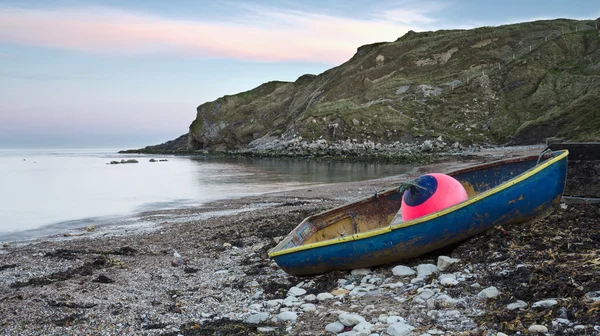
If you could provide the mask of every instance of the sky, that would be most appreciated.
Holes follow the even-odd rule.
[[[288,0],[272,1],[226,0],[222,1],[184,0],[0,0],[0,148],[115,147],[131,148],[164,142],[186,133],[199,105],[225,95],[245,91],[271,80],[293,81],[305,73],[318,74],[349,59],[361,45],[384,41],[393,41],[410,30],[421,31],[478,27],[554,18],[593,19],[600,17],[600,2],[596,0],[494,0],[344,0]]]

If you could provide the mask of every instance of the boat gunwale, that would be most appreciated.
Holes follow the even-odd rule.
[[[283,241],[275,247],[268,253],[269,257],[275,257],[300,251],[356,240],[364,239],[384,234],[392,231],[419,224],[448,214],[463,208],[517,184],[533,176],[543,170],[567,157],[569,153],[568,149],[554,152],[562,152],[562,153],[539,164],[529,169],[507,181],[496,186],[451,207],[405,222],[394,225],[388,225],[384,227],[352,235],[309,244],[296,246],[280,250],[278,250],[279,246]],[[506,164],[533,160],[538,158],[538,156],[529,156],[525,157],[515,158],[495,161],[487,164],[469,167],[449,172],[448,175],[455,175],[489,168]],[[320,213],[306,218],[285,237],[291,236],[293,232],[304,223],[309,220],[327,213],[366,202],[372,199],[374,195],[361,200],[335,208]],[[380,193],[379,195],[397,192],[397,187]]]

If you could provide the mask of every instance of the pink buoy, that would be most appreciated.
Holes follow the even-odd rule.
[[[417,185],[407,188],[402,198],[401,211],[403,221],[408,221],[455,205],[468,199],[468,195],[464,187],[454,178],[444,174],[434,173],[420,176],[412,182]]]

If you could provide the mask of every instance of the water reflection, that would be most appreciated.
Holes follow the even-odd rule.
[[[283,183],[287,182],[304,184],[309,183],[333,183],[357,181],[398,175],[409,172],[411,167],[407,165],[368,163],[364,162],[358,163],[330,161],[297,160],[282,158],[218,158],[198,157],[190,158],[200,166],[198,172],[203,175],[198,177],[200,183],[230,184],[247,183]],[[213,166],[208,169],[214,173],[209,176],[204,175],[207,171],[208,166]]]

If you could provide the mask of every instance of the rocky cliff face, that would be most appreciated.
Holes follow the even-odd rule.
[[[600,140],[600,38],[596,29],[596,22],[559,19],[469,30],[450,30],[418,33],[410,32],[393,42],[361,46],[350,60],[319,75],[303,75],[294,82],[269,82],[249,91],[224,97],[200,105],[188,133],[187,149],[239,149],[298,138],[313,144],[317,141],[339,142],[412,143],[441,137],[449,143],[526,144],[540,142],[547,137],[556,136],[574,140]]]

